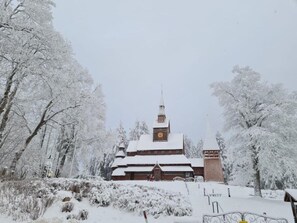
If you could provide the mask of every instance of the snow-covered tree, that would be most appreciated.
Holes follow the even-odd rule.
[[[116,130],[117,138],[117,145],[119,145],[122,141],[127,149],[127,147],[129,142],[128,140],[126,131],[122,124],[122,122],[120,122],[119,126]]]
[[[139,140],[140,136],[144,134],[149,134],[149,130],[147,125],[145,121],[140,122],[140,121],[137,120],[135,123],[135,124],[134,128],[130,129],[129,135],[129,139],[130,141],[133,140]]]
[[[203,156],[203,147],[204,143],[202,139],[200,139],[197,144],[196,147],[196,153],[195,157],[200,158],[204,157]]]
[[[200,141],[196,144],[198,145],[194,145],[193,141],[186,135],[184,137],[184,144],[185,154],[187,158],[202,158],[203,156],[203,140],[198,140]]]
[[[86,70],[82,68],[73,57],[71,47],[53,27],[51,10],[54,4],[52,0],[20,0],[16,1],[6,0],[0,0],[0,165],[10,165],[10,171],[19,171],[23,173],[29,173],[41,176],[41,171],[46,163],[52,162],[52,167],[67,175],[71,172],[78,172],[79,167],[86,168],[90,160],[87,154],[91,154],[99,159],[112,146],[108,145],[104,124],[105,116],[105,108],[103,96],[100,86],[94,88],[92,80]],[[80,161],[77,160],[76,152],[81,154]]]
[[[274,181],[288,177],[287,182],[291,181],[296,178],[296,163],[297,152],[296,148],[297,138],[297,130],[296,113],[297,109],[296,102],[296,94],[288,93],[280,84],[272,85],[262,81],[260,74],[247,67],[234,67],[233,72],[236,76],[229,82],[219,82],[211,85],[214,91],[214,94],[219,100],[220,105],[224,108],[225,124],[225,128],[231,132],[230,147],[234,153],[234,163],[233,167],[235,180],[239,180],[243,183],[253,181],[255,196],[261,196],[261,183],[267,180]]]
[[[227,183],[228,183],[231,177],[232,169],[232,162],[233,162],[230,156],[228,156],[228,152],[226,147],[226,143],[225,140],[220,132],[218,131],[216,134],[216,138],[218,145],[220,149],[220,153],[222,160],[223,169],[224,175],[224,182]]]

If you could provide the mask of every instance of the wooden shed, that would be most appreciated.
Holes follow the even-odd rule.
[[[285,194],[284,201],[286,202],[290,202],[291,204],[291,206],[294,218],[294,222],[297,223],[297,189],[287,189],[285,190]]]

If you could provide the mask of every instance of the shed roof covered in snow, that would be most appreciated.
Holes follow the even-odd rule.
[[[291,201],[291,197],[293,202],[297,202],[297,189],[285,189],[285,196],[284,200],[289,202]]]
[[[168,150],[183,149],[183,134],[174,134],[170,133],[168,136],[168,141],[164,141],[156,142],[153,141],[153,136],[151,135],[143,135],[141,136],[137,146],[137,150],[139,151],[152,150]]]

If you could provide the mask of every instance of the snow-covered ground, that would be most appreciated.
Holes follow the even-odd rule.
[[[215,196],[210,196],[210,202],[218,201],[220,208],[220,212],[245,211],[261,214],[265,212],[267,216],[284,218],[293,223],[293,218],[290,204],[283,201],[284,195],[284,191],[263,191],[264,198],[260,198],[254,197],[252,188],[233,186],[228,186],[214,183],[192,182],[183,182],[179,181],[171,182],[128,181],[122,181],[117,183],[131,188],[131,185],[138,185],[151,187],[155,187],[176,193],[180,193],[190,200],[193,211],[192,216],[181,217],[160,215],[157,219],[151,215],[148,216],[148,223],[187,223],[202,222],[202,216],[205,214],[213,214],[212,206],[208,204],[208,197],[204,193],[217,195]],[[114,223],[126,223],[124,222],[134,223],[145,222],[143,216],[136,212],[130,212],[122,211],[112,206],[104,207],[98,207],[90,205],[88,201],[84,199],[80,202],[72,198],[74,206],[73,214],[77,214],[79,210],[85,209],[89,211],[88,219],[82,222],[91,223],[105,222]],[[42,218],[33,222],[36,223],[43,223],[48,222],[52,223],[79,222],[75,220],[65,220],[69,213],[61,213],[62,201],[57,201],[47,210]],[[12,219],[0,214],[0,223],[13,223]],[[71,192],[64,191],[59,192],[61,197],[72,196]],[[228,197],[228,188],[230,188],[231,197]]]

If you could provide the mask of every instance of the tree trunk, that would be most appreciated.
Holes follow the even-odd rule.
[[[37,134],[41,128],[45,125],[48,120],[45,120],[45,117],[47,112],[49,108],[52,103],[52,101],[50,101],[46,107],[43,113],[39,122],[30,136],[26,139],[24,147],[19,151],[15,153],[15,156],[12,162],[10,167],[10,171],[13,173],[15,172],[17,163],[20,159],[24,151],[25,151],[32,140]]]
[[[5,90],[3,96],[0,101],[0,115],[2,114],[9,100],[9,95],[10,97],[11,90],[13,83],[13,78],[17,72],[18,68],[19,67],[15,67],[12,72],[8,78],[6,82],[6,85]]]
[[[254,195],[257,196],[262,197],[261,189],[260,180],[260,172],[259,170],[255,170],[254,177]]]
[[[259,161],[257,155],[256,147],[254,145],[253,148],[253,155],[252,160],[253,164],[254,178],[254,195],[257,196],[262,197],[261,190],[261,180],[259,166]]]
[[[9,116],[12,106],[12,102],[17,92],[18,88],[18,84],[17,84],[14,89],[9,96],[6,103],[6,110],[4,107],[4,113],[1,121],[0,128],[0,149],[1,149],[3,141],[3,135],[5,128],[6,128]]]
[[[56,172],[56,177],[60,177],[62,173],[65,163],[66,160],[67,150],[63,155],[60,161],[59,166]]]

